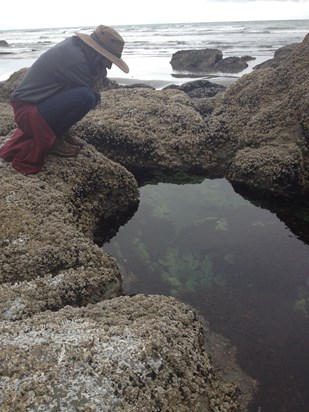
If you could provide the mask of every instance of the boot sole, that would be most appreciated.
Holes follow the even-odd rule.
[[[61,157],[76,157],[78,154],[78,152],[74,153],[64,153],[59,151],[53,150],[55,151],[50,151],[49,154]]]

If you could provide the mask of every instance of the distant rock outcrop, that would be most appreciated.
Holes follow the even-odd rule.
[[[180,71],[202,72],[206,72],[210,70],[216,63],[220,61],[223,57],[222,51],[218,49],[203,49],[199,50],[180,50],[173,54],[170,63],[173,69]]]
[[[228,57],[223,59],[222,51],[217,49],[203,49],[199,50],[181,50],[173,54],[170,63],[173,69],[177,71],[184,71],[196,73],[218,72],[229,73],[237,73],[242,71],[249,66],[246,62],[248,59],[248,55],[244,58],[240,57]]]
[[[0,40],[0,47],[9,47],[9,43],[8,45],[7,41],[3,40]]]

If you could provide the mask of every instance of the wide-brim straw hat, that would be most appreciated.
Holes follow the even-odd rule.
[[[75,33],[79,38],[92,48],[105,57],[120,68],[123,72],[128,73],[129,69],[128,65],[124,62],[121,56],[125,42],[118,32],[112,28],[104,25],[101,25],[96,28],[94,32],[90,35],[84,33],[76,32]]]

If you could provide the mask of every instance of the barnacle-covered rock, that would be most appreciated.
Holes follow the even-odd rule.
[[[35,176],[24,176],[13,170],[8,163],[1,161],[0,211],[1,227],[0,241],[2,252],[0,256],[0,282],[12,284],[17,282],[30,281],[48,276],[54,278],[60,274],[62,286],[66,285],[62,290],[62,306],[66,304],[84,304],[117,295],[121,292],[121,277],[117,263],[92,241],[98,220],[123,213],[126,209],[138,204],[138,195],[137,184],[133,176],[121,166],[105,158],[89,145],[83,148],[77,158],[71,159],[58,158],[50,156],[47,160],[43,170]],[[55,285],[50,281],[40,288],[35,286],[37,297],[39,288],[42,294],[48,296]],[[59,303],[47,303],[41,307],[59,307]],[[78,280],[73,274],[78,272]],[[72,291],[68,291],[70,282]],[[64,276],[68,272],[68,279]],[[5,301],[5,294],[1,297]],[[19,298],[24,299],[21,293]]]
[[[193,412],[206,411],[234,411],[245,410],[245,404],[240,397],[236,378],[233,383],[224,382],[212,367],[203,346],[203,330],[201,322],[193,310],[173,298],[138,295],[134,297],[120,297],[83,308],[66,307],[56,313],[46,312],[23,321],[0,323],[1,346],[0,359],[1,370],[0,389],[1,408],[4,412],[16,410],[42,410],[46,411],[65,410],[123,411],[127,412],[144,411],[150,412],[161,411]]]
[[[171,171],[182,169],[191,170],[197,169],[210,172],[217,165],[216,156],[212,151],[215,141],[208,146],[204,144],[207,133],[206,123],[201,115],[196,109],[191,99],[184,92],[173,89],[158,90],[144,89],[122,89],[102,92],[102,101],[99,108],[87,116],[76,125],[76,133],[81,137],[92,144],[102,153],[130,169],[141,169],[145,170],[160,169]]]
[[[309,98],[308,66],[309,62],[309,33],[301,44],[295,47],[289,57],[283,61],[279,67],[260,69],[242,77],[235,83],[229,87],[225,93],[218,96],[217,103],[210,117],[210,123],[220,121],[219,133],[223,126],[227,131],[227,136],[233,146],[231,168],[227,175],[235,181],[245,183],[249,186],[287,194],[295,192],[307,192],[309,188]],[[248,174],[248,165],[252,163],[253,157],[258,158],[262,153],[263,159],[254,162],[257,173]]]

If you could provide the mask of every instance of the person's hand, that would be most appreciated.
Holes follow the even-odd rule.
[[[92,80],[92,87],[95,92],[100,93],[101,90],[105,79],[107,75],[107,71],[105,67],[104,66],[99,70],[97,72],[93,77]]]

